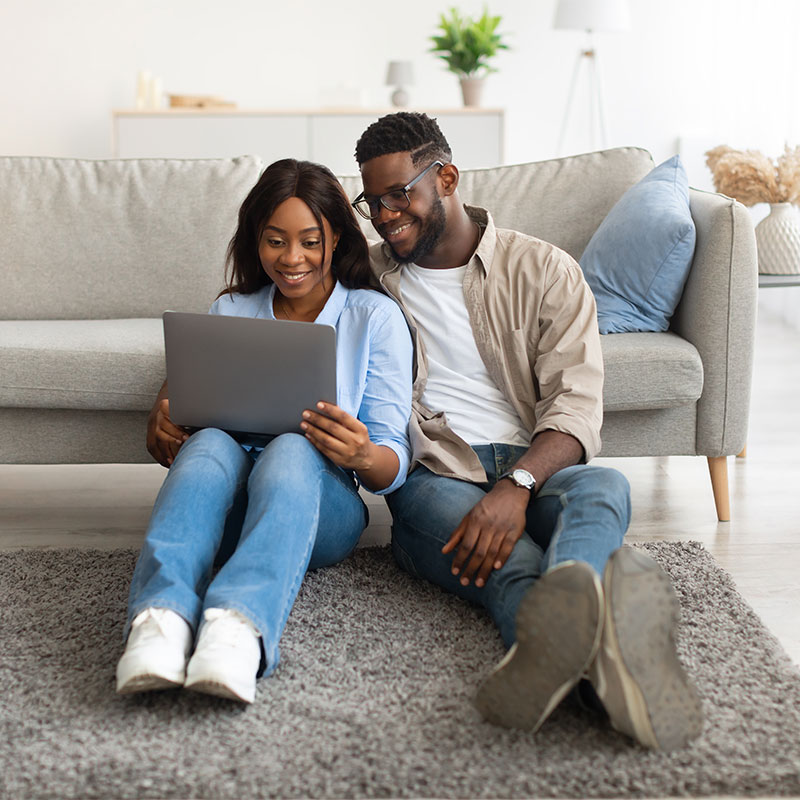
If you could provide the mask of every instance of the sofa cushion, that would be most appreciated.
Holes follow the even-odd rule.
[[[239,205],[259,177],[263,162],[250,156],[232,159],[185,160],[153,159],[95,161],[72,159],[12,157],[0,158],[0,319],[113,319],[158,317],[164,309],[205,312],[223,285],[226,248],[235,228]]]
[[[696,402],[703,391],[704,374],[702,360],[696,348],[690,343],[672,332],[659,333],[644,332],[600,336],[605,368],[604,397],[604,412],[669,408]]]
[[[149,410],[166,374],[163,350],[163,329],[161,319],[124,319],[120,320],[59,321],[0,321],[0,407],[120,410]]]
[[[694,253],[696,230],[690,213],[688,180],[679,156],[675,156],[656,168],[623,195],[596,230],[579,261],[597,302],[599,327],[602,334],[632,331],[667,331],[671,317],[680,299]]]

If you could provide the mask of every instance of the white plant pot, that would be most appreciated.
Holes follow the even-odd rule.
[[[758,252],[758,273],[782,275],[800,274],[800,209],[791,203],[770,204],[770,213],[756,226],[755,230]]]
[[[462,77],[460,80],[463,102],[465,107],[476,107],[481,105],[481,97],[485,79],[484,77]]]

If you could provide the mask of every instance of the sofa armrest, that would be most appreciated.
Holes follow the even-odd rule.
[[[704,377],[703,391],[698,403],[696,453],[710,457],[731,455],[740,452],[746,443],[753,360],[758,281],[756,244],[752,220],[746,208],[739,203],[721,195],[692,189],[690,193],[691,212],[697,228],[697,241],[693,262],[680,303],[672,320],[671,328],[697,348],[703,361]]]

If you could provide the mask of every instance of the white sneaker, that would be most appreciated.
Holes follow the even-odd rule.
[[[160,608],[148,608],[134,618],[124,652],[118,664],[116,673],[118,693],[132,693],[181,687],[184,683],[186,665],[192,642],[192,630],[188,623],[174,611]]]
[[[248,619],[237,611],[226,609],[207,609],[204,613],[204,620],[201,626],[195,651],[187,666],[185,688],[251,704],[255,700],[256,678],[261,658],[260,637],[258,631]]]

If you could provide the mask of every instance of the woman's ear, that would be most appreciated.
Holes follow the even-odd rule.
[[[334,231],[332,238],[332,252],[335,251],[337,246],[340,239],[340,234],[335,232]]]
[[[459,181],[459,172],[457,167],[453,163],[448,163],[439,169],[438,177],[441,182],[443,196],[448,196],[454,194],[457,189]]]

